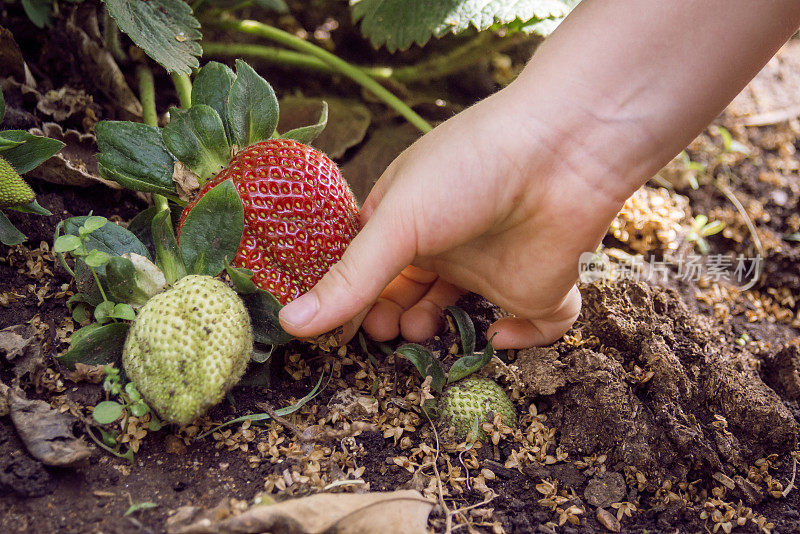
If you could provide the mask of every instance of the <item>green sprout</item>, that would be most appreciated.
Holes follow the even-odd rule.
[[[702,215],[697,215],[694,219],[691,227],[686,237],[686,241],[695,245],[701,254],[706,255],[710,252],[710,247],[706,238],[719,233],[725,228],[725,223],[717,220],[709,222],[708,216]]]

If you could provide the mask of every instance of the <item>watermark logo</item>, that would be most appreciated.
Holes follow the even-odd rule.
[[[685,282],[696,282],[703,278],[716,282],[722,282],[739,286],[747,290],[756,283],[763,267],[761,256],[748,257],[741,254],[735,257],[723,254],[702,255],[692,254],[667,259],[652,257],[647,259],[638,255],[612,261],[607,255],[601,253],[585,252],[579,257],[579,278],[581,282],[631,280],[665,282],[672,272],[675,279]]]

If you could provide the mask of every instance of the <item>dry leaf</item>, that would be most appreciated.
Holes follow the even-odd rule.
[[[171,534],[207,534],[235,532],[240,533],[280,532],[284,534],[423,534],[427,532],[428,517],[433,507],[433,501],[424,498],[419,492],[410,490],[380,493],[348,494],[335,494],[325,493],[268,505],[257,505],[241,514],[217,522],[213,515],[201,514],[195,509],[183,508],[167,521],[167,531]]]
[[[189,202],[193,199],[200,187],[198,175],[186,166],[181,161],[175,161],[172,179],[175,184],[180,199]]]
[[[26,324],[19,324],[0,330],[0,354],[5,354],[5,359],[13,365],[13,372],[18,379],[27,374],[31,376],[38,370],[44,367],[44,361],[42,353],[42,341],[36,334],[36,328]]]
[[[79,362],[75,362],[75,371],[67,371],[65,377],[75,383],[86,382],[97,384],[103,381],[105,377],[104,365],[89,365]]]
[[[17,432],[32,456],[46,465],[65,467],[72,466],[91,456],[91,451],[85,443],[74,436],[72,432],[72,426],[75,421],[74,416],[59,413],[50,407],[48,403],[38,400],[28,400],[12,391],[9,396],[11,417]]]

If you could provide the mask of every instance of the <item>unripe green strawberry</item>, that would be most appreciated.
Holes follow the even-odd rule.
[[[240,380],[251,356],[253,340],[249,316],[243,303],[236,293],[221,281],[209,276],[189,275],[176,282],[173,288],[152,297],[140,310],[129,331],[123,351],[123,366],[128,376],[136,385],[146,402],[166,421],[181,424],[190,423],[222,400],[226,392]]]
[[[513,405],[503,389],[495,382],[489,379],[480,377],[471,377],[460,381],[446,389],[439,401],[439,413],[440,419],[445,425],[454,427],[456,438],[465,439],[470,430],[477,426],[478,430],[478,439],[483,440],[487,438],[486,432],[480,428],[481,423],[492,422],[493,414],[499,414],[504,425],[511,427],[516,427],[516,413]]]
[[[0,208],[5,208],[29,204],[35,199],[35,194],[28,184],[23,180],[17,172],[4,158],[0,157]]]

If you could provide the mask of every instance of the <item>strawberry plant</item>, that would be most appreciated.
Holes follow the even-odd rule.
[[[33,191],[20,175],[34,169],[61,149],[65,145],[57,140],[31,134],[23,130],[0,130],[0,209],[12,209],[18,211],[49,216],[50,212],[38,204]],[[27,237],[13,225],[6,215],[0,212],[0,242],[8,246],[23,243]],[[0,121],[2,121],[5,111],[5,101],[0,90]]]
[[[500,415],[502,424],[509,427],[516,427],[516,414],[512,403],[502,388],[495,382],[487,378],[471,376],[489,362],[495,354],[490,339],[482,353],[475,353],[475,329],[471,318],[461,309],[452,305],[446,309],[453,317],[461,336],[462,356],[450,367],[449,372],[445,373],[439,361],[430,350],[418,344],[408,343],[398,348],[396,352],[407,358],[430,383],[430,390],[438,395],[438,399],[430,399],[423,405],[423,409],[429,416],[437,416],[442,425],[453,428],[455,437],[470,442],[487,440],[488,435],[481,425],[492,422],[494,414]]]

